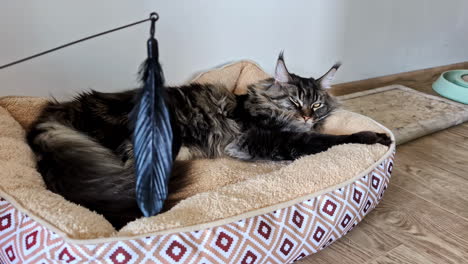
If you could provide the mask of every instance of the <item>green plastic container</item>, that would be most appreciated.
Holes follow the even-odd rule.
[[[441,76],[434,82],[432,86],[434,91],[435,91],[442,96],[461,103],[468,104],[468,70],[454,70],[450,71],[447,71],[441,74]]]

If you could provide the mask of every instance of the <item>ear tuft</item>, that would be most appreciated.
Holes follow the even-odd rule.
[[[274,78],[276,82],[282,83],[286,83],[290,81],[291,79],[291,77],[288,71],[284,61],[284,55],[283,51],[281,51],[278,57],[277,62],[275,69],[275,73]]]
[[[284,61],[284,50],[283,50],[281,51],[280,52],[278,58],[278,60],[280,60]]]
[[[334,79],[336,73],[341,64],[342,63],[338,62],[334,64],[330,70],[321,77],[318,80],[319,83],[321,88],[326,89],[327,89],[331,88],[331,84]]]

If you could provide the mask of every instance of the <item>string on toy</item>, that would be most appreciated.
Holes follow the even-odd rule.
[[[159,60],[158,41],[154,38],[155,30],[155,22],[159,19],[159,15],[153,11],[149,18],[112,29],[73,41],[45,51],[9,63],[0,66],[0,70],[56,51],[100,36],[131,27],[151,20],[150,37],[147,44],[148,57],[140,68],[140,75],[143,86],[139,95],[138,100],[131,114],[131,122],[134,127],[133,136],[136,182],[136,197],[137,203],[142,212],[146,216],[151,216],[160,212],[167,197],[168,193],[168,183],[171,172],[173,160],[173,153],[172,149],[173,135],[172,128],[170,123],[169,114],[164,98],[164,78],[162,69]]]
[[[156,22],[159,18],[159,16],[157,13],[153,12],[154,13],[151,13],[149,18],[138,21],[109,30],[92,35],[73,41],[56,47],[36,54],[5,64],[0,66],[0,70],[20,63],[39,57],[56,51],[88,40],[117,31],[130,27],[135,26],[142,23],[150,21],[154,18]]]

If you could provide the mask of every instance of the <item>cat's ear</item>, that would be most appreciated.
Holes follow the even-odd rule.
[[[283,52],[281,52],[278,57],[275,69],[275,73],[274,78],[276,82],[281,83],[286,83],[290,81],[291,79],[290,73],[289,73],[285,64],[284,59]]]
[[[318,80],[319,83],[321,88],[323,89],[327,89],[331,88],[331,84],[334,79],[336,73],[338,69],[341,65],[342,64],[338,62],[326,73],[321,77]]]

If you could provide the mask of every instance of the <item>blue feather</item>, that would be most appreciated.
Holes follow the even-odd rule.
[[[162,70],[157,57],[157,43],[155,39],[150,39],[148,43],[149,51],[149,57],[144,64],[142,77],[144,84],[139,101],[134,110],[136,116],[133,139],[134,147],[136,182],[136,197],[138,205],[145,217],[152,216],[160,212],[168,195],[168,184],[171,173],[173,161],[172,147],[173,137],[169,113],[164,98],[164,80]],[[156,48],[156,52],[149,50]]]

